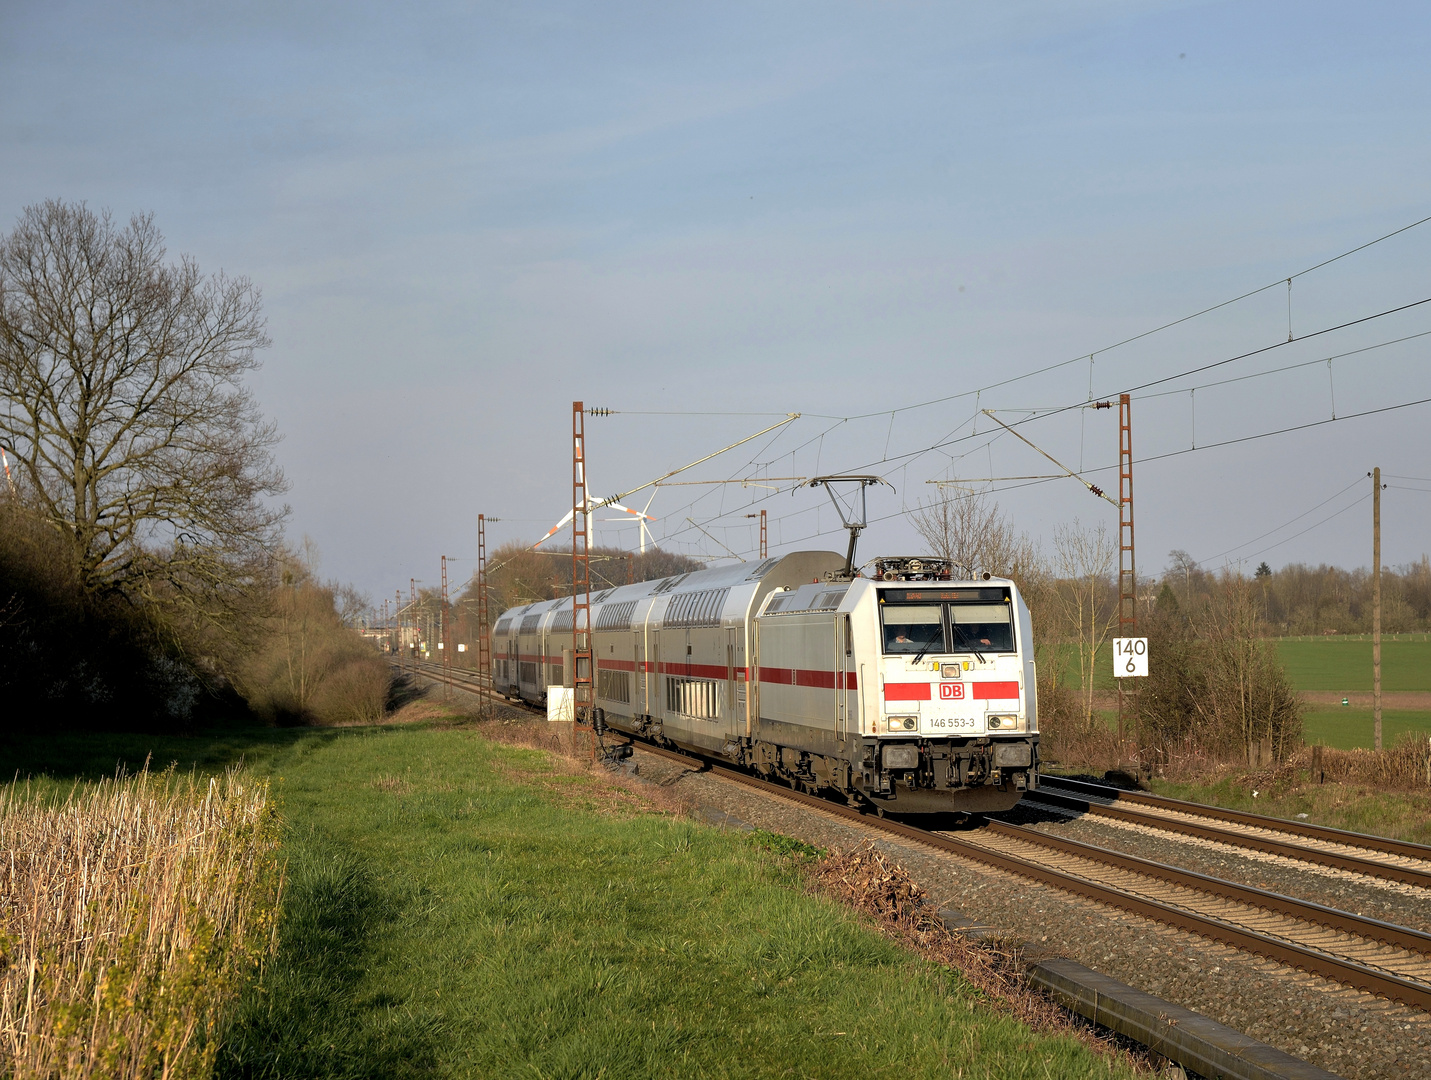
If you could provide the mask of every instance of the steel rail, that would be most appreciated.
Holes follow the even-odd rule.
[[[1045,774],[1039,776],[1040,792],[1045,784],[1053,784],[1078,792],[1129,804],[1141,804],[1207,818],[1226,821],[1419,860],[1431,863],[1431,846],[1238,811],[1138,792],[1131,792],[1103,785]]]
[[[1431,957],[1431,934],[1257,888],[1242,885],[1189,870],[1056,836],[1038,830],[989,819],[986,825],[987,831],[1034,844],[1155,879],[1300,920]]]
[[[1102,817],[1280,856],[1304,862],[1431,889],[1431,872],[1349,855],[1343,855],[1318,849],[1167,817],[1162,815],[1114,806],[1107,806],[1048,790],[1044,785],[1051,777],[1040,777],[1040,787],[1026,796],[1026,800],[1033,800],[1094,817]]]
[[[1107,886],[1016,856],[884,818],[873,818],[855,809],[744,774],[723,763],[630,740],[644,750],[717,772],[721,777],[931,848],[950,853],[1119,909],[1354,988],[1431,1012],[1431,986],[1379,971],[1362,964],[1251,931],[1222,920],[1192,912]]]

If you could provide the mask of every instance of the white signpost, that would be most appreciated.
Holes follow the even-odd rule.
[[[1148,659],[1147,638],[1114,638],[1113,669],[1114,677],[1146,677],[1148,673]]]

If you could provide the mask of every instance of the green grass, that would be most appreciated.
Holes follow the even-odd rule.
[[[1370,748],[1374,747],[1373,710],[1347,707],[1309,709],[1304,715],[1304,740],[1310,744],[1320,744],[1341,749]],[[1390,748],[1404,732],[1416,732],[1431,736],[1431,711],[1417,710],[1387,710],[1383,709],[1383,745]]]
[[[46,770],[56,783],[110,773],[120,760],[216,769],[242,758],[256,771],[272,774],[286,819],[289,878],[278,956],[233,1022],[218,1073],[232,1078],[495,1077],[1061,1077],[1124,1075],[1074,1039],[1039,1036],[989,1008],[961,978],[907,954],[839,906],[805,892],[798,865],[816,854],[805,845],[768,834],[753,837],[655,814],[601,811],[590,778],[554,772],[545,753],[489,742],[469,729],[411,728],[231,734],[213,740],[116,737],[11,744],[2,763],[8,773]]]
[[[1315,639],[1291,638],[1278,640],[1278,651],[1294,686],[1303,691],[1368,692],[1372,690],[1372,646],[1369,636],[1352,638],[1328,637]],[[1382,687],[1384,691],[1431,691],[1431,640],[1425,635],[1408,635],[1394,640],[1382,640]]]

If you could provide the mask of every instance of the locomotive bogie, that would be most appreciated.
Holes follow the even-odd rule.
[[[843,559],[835,553],[804,551],[760,564],[721,568],[610,590],[592,596],[593,716],[607,727],[736,761],[754,771],[812,790],[840,792],[849,800],[909,812],[1006,810],[1037,782],[1037,722],[1032,637],[1027,608],[1009,580],[912,582],[843,578]],[[493,630],[493,682],[503,693],[543,705],[549,685],[572,685],[572,607],[569,597],[504,612]]]

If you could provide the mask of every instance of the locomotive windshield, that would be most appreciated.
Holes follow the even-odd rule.
[[[921,656],[954,652],[1011,652],[1015,650],[1011,602],[1007,590],[987,587],[955,590],[905,589],[883,591],[880,600],[885,654],[909,654]]]
[[[1014,651],[1010,604],[950,604],[949,611],[954,624],[956,649],[963,645],[995,652]]]
[[[945,632],[943,614],[940,605],[909,605],[902,604],[884,606],[884,652],[890,654],[945,653]]]

